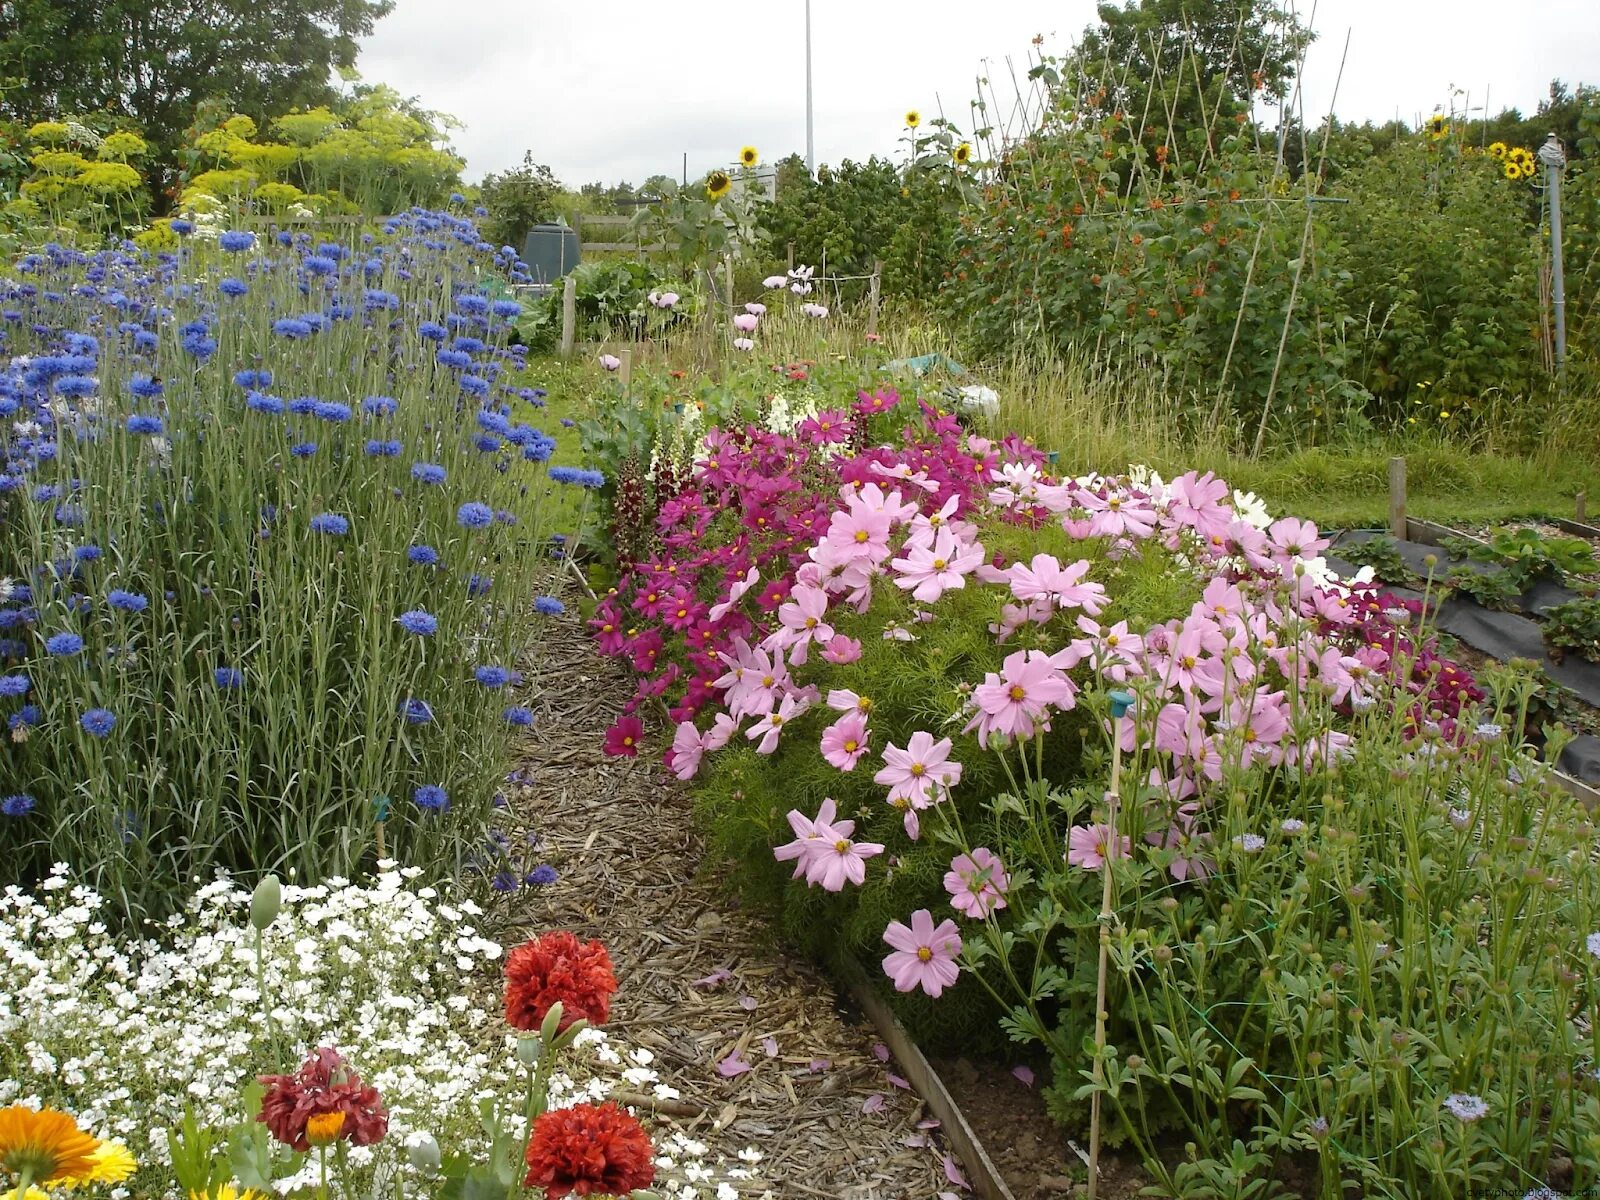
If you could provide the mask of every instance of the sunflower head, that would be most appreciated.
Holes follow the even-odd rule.
[[[1497,141],[1490,144],[1487,149],[1488,154],[1492,157],[1499,159],[1505,158],[1508,149],[1505,142]]]
[[[713,200],[719,200],[730,192],[732,187],[732,179],[726,171],[718,169],[711,172],[708,176],[706,182],[706,191],[709,198]]]
[[[742,165],[748,168],[753,167],[759,162],[760,156],[758,151],[755,147],[747,145],[741,149],[739,157]]]
[[[970,161],[972,153],[971,143],[963,142],[957,145],[952,152],[952,158],[955,163],[959,165],[965,165]]]
[[[914,130],[920,126],[921,122],[920,112],[916,110],[908,110],[905,115],[905,123],[907,127]]]
[[[50,1108],[35,1110],[18,1104],[0,1110],[0,1168],[18,1176],[25,1170],[35,1179],[49,1183],[78,1181],[88,1178],[96,1168],[95,1155],[102,1143],[82,1130],[69,1114]]]
[[[1445,136],[1449,127],[1446,118],[1441,114],[1435,113],[1425,124],[1425,131],[1429,137],[1436,140]]]

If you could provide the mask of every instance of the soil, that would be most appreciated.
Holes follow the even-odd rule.
[[[1087,1194],[1087,1144],[1073,1141],[1048,1115],[1040,1089],[1045,1081],[1042,1070],[1031,1087],[1002,1065],[959,1058],[933,1060],[932,1065],[957,1101],[1016,1200],[1058,1200]],[[1132,1200],[1150,1180],[1132,1159],[1102,1152],[1099,1196],[1109,1200]]]

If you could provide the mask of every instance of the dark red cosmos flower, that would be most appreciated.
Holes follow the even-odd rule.
[[[603,746],[605,754],[613,756],[636,757],[643,737],[643,726],[641,721],[634,717],[622,717],[607,729]]]
[[[595,1027],[604,1023],[609,1014],[609,998],[617,989],[612,962],[604,945],[595,939],[582,944],[572,932],[557,930],[533,938],[512,950],[506,962],[505,1017],[511,1027],[526,1031],[537,1030],[553,1005],[560,1001],[564,1009],[558,1028],[564,1030],[582,1017]]]
[[[307,1123],[314,1116],[338,1113],[344,1117],[338,1136],[360,1147],[378,1142],[387,1133],[387,1116],[376,1089],[364,1084],[335,1048],[323,1047],[313,1052],[295,1074],[259,1076],[259,1082],[267,1089],[258,1118],[277,1140],[300,1152],[308,1152]]]
[[[654,1181],[653,1144],[637,1121],[613,1101],[600,1105],[582,1104],[546,1112],[536,1119],[524,1158],[529,1168],[523,1186],[544,1188],[546,1200],[561,1200],[568,1196],[626,1196],[635,1190],[648,1187]]]

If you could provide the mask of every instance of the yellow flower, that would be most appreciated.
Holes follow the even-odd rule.
[[[204,1192],[190,1191],[188,1200],[263,1200],[262,1194],[250,1189],[238,1190],[231,1184],[224,1184]]]
[[[972,148],[969,142],[960,142],[952,152],[952,158],[955,163],[959,165],[964,165],[970,161],[972,153]]]
[[[1505,142],[1497,141],[1490,144],[1487,149],[1488,154],[1495,158],[1500,159],[1505,157],[1507,153],[1507,147]]]
[[[81,1129],[69,1114],[50,1108],[34,1110],[18,1104],[0,1110],[0,1168],[17,1175],[27,1172],[32,1178],[46,1182],[65,1182],[86,1178],[95,1167],[94,1156],[100,1145],[99,1141]]]
[[[1512,180],[1516,180],[1522,178],[1523,170],[1521,164],[1515,160],[1507,160],[1503,166],[1503,172],[1506,178]]]
[[[1436,113],[1426,122],[1424,128],[1426,133],[1431,139],[1436,140],[1443,138],[1449,131],[1449,126],[1445,117],[1441,114]]]
[[[314,1146],[326,1146],[336,1141],[344,1125],[346,1115],[342,1112],[334,1112],[314,1114],[307,1119],[306,1130],[307,1141]]]
[[[906,126],[914,130],[921,124],[921,117],[919,111],[915,110],[908,110],[905,115],[905,122]]]
[[[708,197],[714,201],[719,200],[730,192],[732,187],[732,180],[727,172],[720,170],[714,170],[708,176],[706,182],[706,190]]]
[[[91,1156],[92,1166],[88,1173],[70,1182],[69,1187],[85,1184],[115,1184],[123,1182],[131,1176],[137,1167],[136,1159],[122,1142],[103,1141]]]
[[[743,166],[748,167],[754,167],[759,161],[760,156],[758,151],[755,147],[746,145],[740,151],[740,160]]]

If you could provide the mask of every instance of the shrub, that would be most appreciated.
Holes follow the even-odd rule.
[[[515,303],[491,301],[476,289],[489,262],[469,221],[420,213],[391,221],[384,236],[354,248],[297,237],[263,243],[239,232],[156,259],[116,252],[87,255],[52,247],[23,259],[1,302],[13,357],[0,375],[0,575],[8,576],[0,609],[0,707],[11,732],[1,751],[13,811],[0,821],[0,875],[12,882],[66,860],[129,914],[160,913],[179,885],[215,869],[297,871],[303,881],[353,872],[381,836],[406,861],[453,869],[478,846],[505,763],[507,682],[530,630],[524,614],[549,559],[536,551],[551,523],[570,515],[543,469],[555,443],[513,408],[538,398],[508,379],[520,360],[503,346]]]

